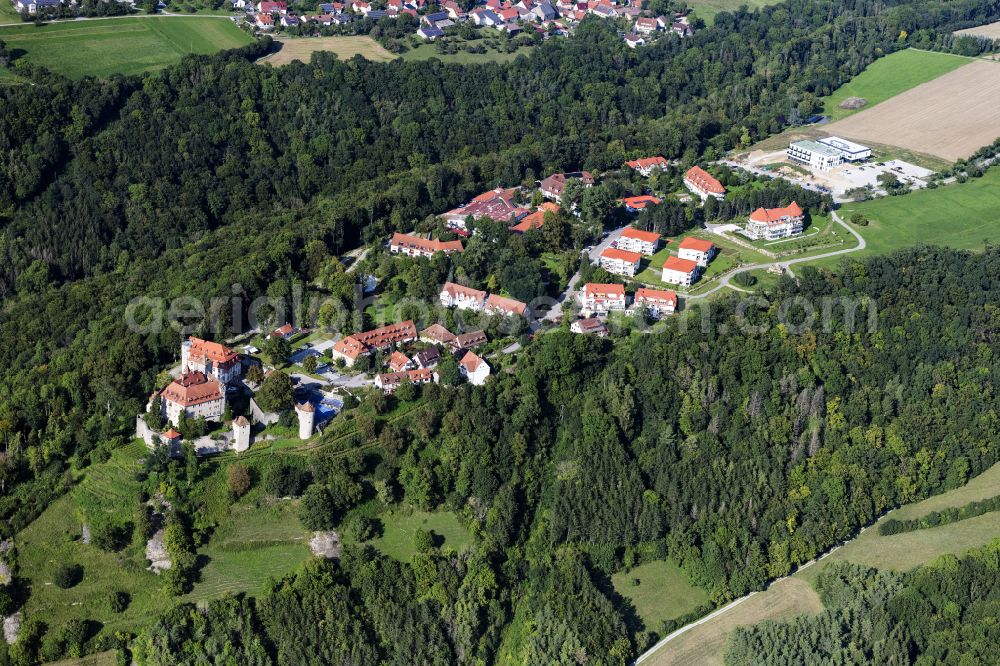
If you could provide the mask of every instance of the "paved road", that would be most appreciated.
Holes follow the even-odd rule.
[[[812,256],[768,263],[751,264],[741,267],[723,276],[715,287],[703,293],[686,297],[691,300],[704,298],[724,287],[735,288],[730,286],[731,278],[737,274],[758,269],[764,269],[776,264],[787,270],[792,265],[800,263],[833,257],[863,250],[866,246],[866,241],[855,229],[842,220],[836,212],[831,212],[832,219],[843,227],[858,240],[858,245],[853,248],[849,248]]]
[[[568,300],[576,297],[576,286],[581,276],[578,270],[570,279],[566,289],[557,297],[556,302],[543,317],[532,324],[532,330],[537,330],[543,322],[554,322],[562,316],[562,304]],[[625,225],[609,232],[602,240],[588,252],[587,261],[593,263],[597,261],[603,251],[609,247],[611,243],[617,241],[623,232],[629,225]]]

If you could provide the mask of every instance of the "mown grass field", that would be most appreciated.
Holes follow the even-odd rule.
[[[709,597],[706,591],[691,584],[678,566],[671,561],[656,561],[645,563],[625,572],[620,572],[612,576],[612,582],[616,591],[621,595],[631,601],[647,630],[658,631],[663,622],[675,619],[695,611],[698,607],[708,603]],[[631,584],[637,579],[638,585]]]
[[[413,540],[414,533],[419,529],[430,530],[437,536],[444,539],[441,549],[459,551],[464,546],[472,544],[472,537],[454,514],[446,511],[427,512],[416,510],[408,514],[401,512],[383,514],[379,517],[383,524],[383,536],[371,541],[371,545],[386,555],[403,562],[409,561],[414,553]]]
[[[106,651],[79,658],[73,658],[57,661],[59,662],[50,662],[45,666],[116,666],[118,662],[115,651]]]
[[[705,20],[706,24],[711,25],[714,21],[715,15],[722,11],[733,11],[742,5],[746,5],[751,9],[759,8],[771,5],[777,4],[782,0],[692,0],[686,4],[694,9],[697,16]]]
[[[397,58],[369,36],[337,36],[335,37],[305,38],[286,38],[278,42],[280,49],[259,61],[278,67],[297,60],[308,64],[313,52],[334,52],[340,60],[346,60],[358,55],[372,61],[383,62]]]
[[[245,45],[252,41],[252,37],[227,19],[207,17],[131,17],[79,22],[54,23],[41,26],[28,25],[5,28],[0,32],[0,37],[16,55],[19,51],[30,61],[72,78],[81,78],[89,75],[136,74],[160,69],[178,61],[187,54],[208,54]]]
[[[824,100],[824,113],[835,120],[846,117],[875,105],[910,89],[970,63],[974,59],[943,53],[905,49],[878,59],[850,81],[839,88]],[[859,97],[867,100],[868,104],[856,110],[842,109],[838,105],[849,97]]]
[[[845,204],[837,213],[847,222],[855,212],[865,215],[870,221],[868,226],[856,227],[868,243],[865,249],[846,256],[855,258],[885,253],[922,243],[940,245],[961,249],[982,250],[986,242],[1000,243],[1000,169],[992,168],[983,177],[963,183],[956,183],[930,190],[925,189],[902,196],[884,198],[865,202]],[[817,261],[815,265],[832,268],[840,264],[840,257]]]
[[[812,585],[823,568],[836,561],[847,561],[879,568],[905,571],[926,563],[944,554],[958,554],[983,545],[1000,534],[1000,511],[939,527],[889,536],[879,536],[877,524],[865,530],[857,537],[821,560],[774,584],[764,592],[755,595],[722,614],[692,629],[667,644],[643,663],[652,666],[710,664],[721,664],[727,635],[736,627],[768,620],[788,619],[802,613],[818,614],[822,607]],[[916,518],[935,510],[961,506],[969,502],[997,495],[1000,491],[1000,464],[997,464],[962,487],[894,510],[879,520]]]

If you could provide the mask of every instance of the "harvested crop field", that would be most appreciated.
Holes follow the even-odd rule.
[[[338,36],[336,37],[304,38],[288,39],[277,42],[280,50],[261,59],[260,62],[278,66],[286,65],[296,60],[306,63],[310,60],[312,53],[326,51],[335,53],[341,60],[349,59],[357,54],[369,60],[379,62],[393,60],[398,56],[391,53],[371,38],[366,36]]]
[[[954,34],[962,36],[969,36],[984,37],[990,39],[1000,39],[1000,22],[993,23],[957,31]]]
[[[828,133],[862,142],[877,142],[939,157],[951,161],[967,157],[983,146],[993,142],[1000,134],[1000,64],[979,59],[928,82],[915,87],[875,106],[824,127]]]

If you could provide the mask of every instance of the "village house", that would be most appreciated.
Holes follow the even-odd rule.
[[[481,386],[485,383],[490,374],[491,369],[487,362],[471,351],[467,351],[459,363],[461,373],[472,385]]]
[[[438,252],[449,254],[456,252],[463,252],[464,248],[462,242],[458,240],[452,241],[431,240],[402,233],[394,233],[390,243],[390,252],[394,254],[403,254],[407,256],[425,257],[429,258]]]
[[[524,317],[528,316],[529,312],[527,304],[517,300],[493,294],[487,297],[484,307],[484,312],[493,315],[516,315]]]
[[[269,14],[257,14],[255,18],[255,24],[258,29],[263,30],[269,30],[274,28],[274,18]]]
[[[522,234],[531,229],[537,229],[542,227],[544,223],[545,214],[548,213],[556,214],[559,210],[559,206],[551,202],[543,202],[536,211],[526,216],[518,223],[510,227],[510,231],[515,233]]]
[[[614,284],[586,283],[580,297],[581,305],[585,318],[594,315],[605,315],[611,311],[624,311],[626,307],[626,298],[623,285]]]
[[[489,218],[499,222],[519,221],[530,213],[529,209],[518,206],[513,200],[519,188],[497,188],[474,197],[468,204],[447,212],[441,216],[450,227],[466,230],[466,219],[470,217],[475,220],[483,218]]]
[[[470,12],[469,15],[473,22],[477,26],[497,26],[503,22],[501,18],[493,11],[487,8],[480,8]]]
[[[415,340],[417,336],[415,325],[411,319],[397,324],[392,324],[365,332],[356,333],[338,340],[331,349],[332,358],[342,358],[347,366],[352,366],[359,357],[367,355],[376,350],[384,350],[392,347],[392,345]]]
[[[230,384],[242,377],[242,363],[240,355],[236,352],[219,343],[205,340],[194,337],[190,337],[181,343],[181,367],[184,372],[200,372],[224,384]]]
[[[465,18],[466,14],[455,0],[446,0],[441,6],[448,14],[450,18],[456,21]]]
[[[760,239],[773,240],[801,233],[803,231],[804,213],[798,204],[794,200],[788,207],[771,209],[759,208],[750,214],[744,234],[754,240]]]
[[[430,344],[450,345],[457,337],[446,328],[440,324],[435,323],[420,332],[420,341]]]
[[[180,426],[181,413],[190,418],[203,417],[208,420],[220,420],[225,411],[226,397],[224,385],[213,377],[199,371],[190,371],[184,373],[160,392],[162,416],[175,426]],[[149,411],[151,404],[146,407]]]
[[[440,295],[440,301],[443,306],[448,308],[455,307],[459,309],[469,309],[477,311],[482,310],[487,296],[485,291],[475,289],[450,282],[446,282],[443,286]]]
[[[272,338],[290,339],[298,330],[291,324],[287,322],[273,331],[268,336]]]
[[[609,334],[607,328],[603,321],[595,317],[591,317],[574,321],[570,326],[571,333],[595,335],[599,337],[605,337]]]
[[[379,374],[374,381],[374,385],[386,394],[393,394],[403,382],[409,382],[415,385],[419,385],[438,382],[438,375],[429,368],[421,368],[397,372]]]
[[[450,348],[454,351],[473,349],[489,341],[486,334],[483,330],[476,330],[457,335],[454,340],[450,343]]]
[[[629,213],[638,213],[650,206],[658,205],[663,201],[659,198],[651,195],[641,195],[639,196],[629,197],[619,200]]]
[[[439,27],[432,25],[422,25],[417,31],[418,36],[425,40],[432,41],[444,37],[445,35],[444,31]]]
[[[575,179],[580,181],[584,187],[593,187],[595,180],[593,176],[587,171],[580,171],[578,172],[558,173],[549,176],[540,183],[540,191],[545,197],[553,200],[559,202],[565,187],[566,181]]]
[[[257,8],[257,12],[260,14],[273,14],[275,13],[283,15],[287,13],[287,2],[281,1],[263,1],[258,3]]]
[[[717,246],[710,241],[692,237],[687,237],[682,240],[678,247],[678,258],[694,261],[701,267],[707,267],[708,263],[712,260],[717,252]]]
[[[296,16],[289,14],[287,14],[281,17],[281,25],[284,27],[296,27],[300,25],[300,19]]]
[[[614,274],[628,276],[634,276],[638,271],[641,261],[641,255],[637,253],[624,250],[612,247],[608,247],[600,254],[600,266],[609,272]]]
[[[370,3],[360,0],[356,0],[351,4],[351,8],[355,13],[359,13],[363,15],[367,15],[371,10],[372,12],[372,7]]]
[[[719,200],[724,198],[726,190],[718,180],[700,167],[694,166],[686,172],[684,179],[684,183],[687,188],[704,200],[711,196]]]
[[[617,248],[630,252],[634,252],[644,255],[654,255],[660,246],[661,240],[660,234],[654,232],[644,231],[631,227],[627,227],[622,233],[617,242]]]
[[[649,35],[658,31],[659,26],[655,18],[640,17],[636,19],[634,28],[636,32],[645,35]]]
[[[634,307],[642,306],[651,317],[658,319],[663,315],[672,313],[677,309],[678,298],[676,292],[669,290],[661,290],[642,287],[637,290],[633,305]]]
[[[387,365],[392,372],[401,372],[413,368],[413,363],[406,355],[399,351],[395,351],[390,357]]]
[[[54,9],[61,7],[61,0],[15,0],[14,7],[18,12],[26,12],[34,16],[39,10]]]
[[[638,172],[644,177],[648,177],[652,175],[654,168],[663,171],[668,167],[668,161],[662,156],[642,158],[625,162],[626,166]]]
[[[441,356],[439,350],[435,347],[432,346],[424,350],[418,351],[414,356],[417,367],[423,369],[436,367],[439,364]]]
[[[699,277],[701,269],[695,261],[671,256],[665,262],[662,269],[662,281],[669,284],[676,284],[686,286],[693,285]]]
[[[639,46],[643,46],[646,42],[643,37],[635,34],[628,34],[624,36],[625,44],[630,48],[634,49]]]

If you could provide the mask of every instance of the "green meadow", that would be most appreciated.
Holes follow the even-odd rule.
[[[14,54],[71,78],[81,78],[85,76],[108,76],[114,74],[135,74],[157,70],[179,61],[187,54],[208,54],[249,44],[253,38],[228,19],[208,17],[130,17],[89,21],[52,23],[40,26],[30,24],[0,29],[0,37]]]

